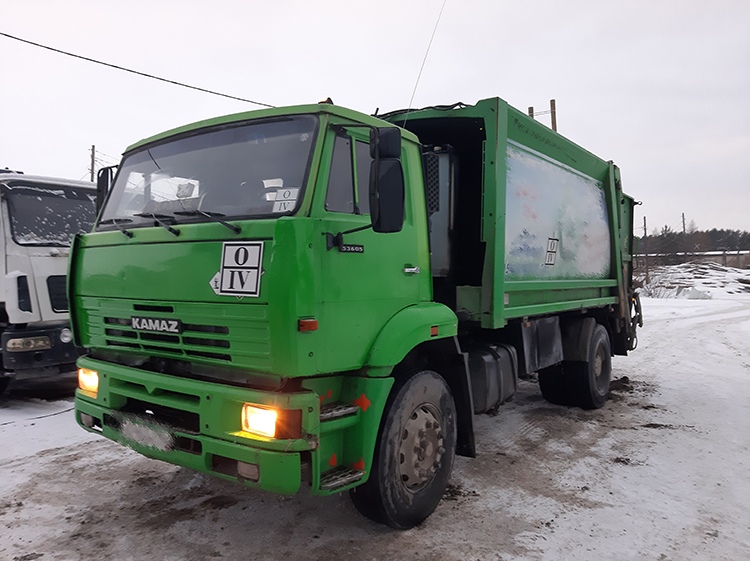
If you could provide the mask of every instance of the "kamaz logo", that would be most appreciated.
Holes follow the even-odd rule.
[[[136,317],[131,317],[131,327],[136,330],[143,331],[174,333],[178,334],[182,332],[182,326],[180,320],[171,320],[154,318]]]

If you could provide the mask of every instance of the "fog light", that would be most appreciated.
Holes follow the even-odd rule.
[[[238,473],[242,478],[250,480],[254,482],[259,482],[259,466],[256,464],[252,464],[239,461],[237,463],[237,469]]]
[[[38,337],[16,338],[8,340],[6,344],[6,350],[10,352],[16,352],[33,351],[46,350],[51,348],[51,343],[49,337],[45,336],[40,336]]]
[[[98,391],[99,376],[97,371],[84,368],[78,368],[78,385],[81,390],[92,393],[95,397]]]
[[[261,407],[244,402],[242,410],[242,430],[257,435],[270,438],[274,438],[276,433],[277,410],[273,409]]]
[[[60,332],[59,337],[60,341],[65,344],[71,343],[73,340],[73,335],[71,330],[67,328],[63,328]]]

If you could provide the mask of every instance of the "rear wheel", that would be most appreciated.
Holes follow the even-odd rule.
[[[608,332],[600,323],[594,328],[589,348],[588,361],[569,363],[571,368],[566,367],[566,376],[569,381],[574,404],[586,409],[594,409],[602,407],[608,398],[611,375],[611,347]]]
[[[368,518],[398,529],[409,529],[423,522],[437,507],[447,486],[452,469],[456,445],[456,414],[454,402],[445,380],[434,371],[423,370],[408,378],[392,395],[386,410],[369,479],[366,483],[351,490],[350,495],[356,508]]]
[[[551,403],[559,405],[570,405],[570,398],[564,370],[563,363],[562,363],[538,370],[538,379],[541,392],[545,400]]]

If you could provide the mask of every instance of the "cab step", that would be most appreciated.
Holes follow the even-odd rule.
[[[330,491],[347,486],[359,480],[364,476],[364,472],[344,466],[338,466],[321,474],[320,486],[321,490]]]
[[[327,421],[331,420],[356,414],[359,409],[358,405],[349,404],[341,402],[334,402],[321,406],[320,412],[320,421]]]

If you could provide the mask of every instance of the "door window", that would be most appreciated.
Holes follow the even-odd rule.
[[[369,179],[372,162],[368,143],[353,139],[349,136],[344,134],[337,134],[335,141],[326,195],[325,206],[327,211],[354,214],[369,214]]]
[[[370,171],[373,160],[370,154],[370,144],[360,141],[356,141],[355,143],[357,170],[357,182],[358,206],[359,214],[370,214],[369,199],[369,189]]]
[[[354,193],[353,174],[351,154],[351,139],[347,136],[336,135],[326,196],[325,206],[326,210],[333,212],[354,213]]]

